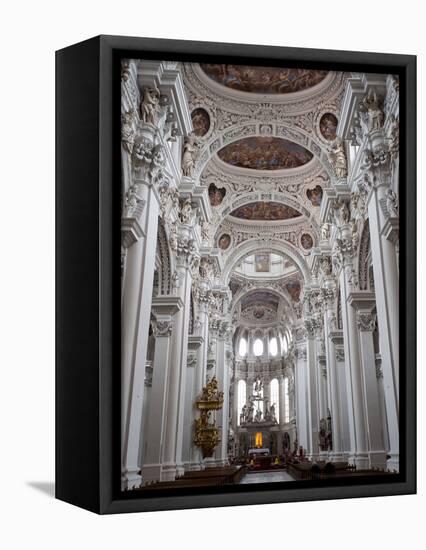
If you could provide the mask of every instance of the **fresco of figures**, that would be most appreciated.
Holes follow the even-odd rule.
[[[243,168],[262,170],[274,170],[294,168],[304,165],[311,160],[313,156],[311,152],[299,145],[290,141],[281,138],[261,136],[255,136],[241,139],[226,146],[219,151],[218,155],[221,160],[231,165]]]
[[[231,212],[230,216],[246,220],[261,221],[276,221],[294,218],[301,216],[301,214],[290,206],[275,202],[268,202],[258,201],[241,206]]]
[[[236,65],[216,64],[201,64],[203,71],[213,80],[225,86],[236,90],[254,93],[269,94],[281,94],[298,92],[312,87],[321,82],[329,71],[290,68],[272,67],[263,67]]]
[[[191,114],[192,123],[193,127],[194,134],[198,137],[202,137],[206,135],[210,128],[210,117],[208,113],[205,109],[201,108],[196,108]]]

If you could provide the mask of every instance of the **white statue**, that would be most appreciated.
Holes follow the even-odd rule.
[[[359,241],[358,229],[356,221],[352,220],[351,222],[352,238],[352,246],[355,251],[358,247]]]
[[[189,224],[191,220],[192,210],[192,205],[191,198],[188,197],[183,203],[182,208],[181,206],[180,216],[181,222],[184,224]]]
[[[129,154],[132,154],[134,143],[135,135],[132,123],[133,121],[134,112],[133,110],[123,114],[122,117],[121,138],[124,147]]]
[[[388,213],[390,217],[398,217],[399,213],[398,210],[398,206],[397,197],[394,191],[390,188],[388,188],[386,192],[386,208]]]
[[[380,130],[383,126],[384,120],[384,114],[382,110],[379,105],[379,101],[376,92],[370,90],[369,94],[365,97],[361,104],[366,117],[366,122],[368,131]]]
[[[335,211],[334,209],[336,219],[340,225],[347,224],[349,223],[350,217],[350,212],[347,203],[344,201],[336,201],[335,206]]]
[[[330,224],[326,222],[326,223],[323,224],[321,230],[321,240],[324,241],[328,241],[330,238],[331,229]]]
[[[184,176],[188,177],[192,177],[194,173],[195,165],[195,160],[194,160],[196,148],[195,147],[195,136],[191,136],[186,139],[183,150],[182,165],[182,171]]]
[[[210,238],[210,225],[208,221],[204,220],[205,221],[202,221],[200,225],[201,227],[201,236],[203,241],[205,242],[209,242]]]
[[[339,138],[336,139],[329,154],[330,160],[334,167],[337,178],[345,178],[347,175],[347,162],[345,149],[343,141]]]
[[[146,87],[143,93],[143,98],[141,104],[141,114],[142,120],[146,123],[155,124],[156,120],[156,113],[157,107],[159,103],[160,95],[158,88],[154,88]]]
[[[262,411],[259,409],[257,409],[255,416],[255,422],[261,422],[262,418]]]

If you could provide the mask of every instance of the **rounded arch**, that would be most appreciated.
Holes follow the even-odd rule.
[[[268,251],[278,254],[284,254],[290,258],[298,268],[303,277],[305,285],[309,283],[311,278],[310,271],[306,262],[295,246],[286,241],[273,239],[266,241],[263,239],[250,239],[237,246],[227,259],[223,271],[224,283],[228,284],[234,267],[247,255],[253,254],[261,249],[268,248]]]
[[[328,159],[327,153],[322,143],[312,134],[290,125],[283,122],[278,124],[274,123],[267,123],[254,119],[252,122],[243,121],[226,128],[219,132],[213,132],[209,140],[204,143],[197,160],[195,168],[196,175],[201,175],[208,163],[221,148],[246,137],[264,137],[265,133],[262,129],[266,126],[269,128],[268,133],[268,137],[275,137],[291,141],[303,147],[312,153],[314,158],[317,158],[329,176],[334,178],[334,171]]]
[[[283,290],[274,288],[269,288],[265,285],[266,286],[262,286],[251,288],[244,288],[237,292],[235,296],[232,300],[231,313],[232,316],[236,308],[243,298],[250,294],[250,293],[262,291],[266,291],[277,296],[278,298],[283,299],[284,303],[291,308],[291,299]]]

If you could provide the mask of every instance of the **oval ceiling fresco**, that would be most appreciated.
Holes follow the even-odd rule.
[[[270,94],[282,94],[298,92],[312,87],[321,82],[327,75],[329,71],[291,68],[271,67],[262,67],[239,65],[213,64],[200,64],[206,75],[216,82],[231,89],[253,93]]]
[[[219,158],[223,161],[231,165],[243,168],[259,170],[278,170],[282,169],[295,168],[303,165],[310,161],[313,157],[312,153],[303,147],[293,142],[283,139],[275,137],[256,136],[252,137],[244,138],[223,147],[218,153]]]
[[[301,213],[287,205],[275,202],[266,202],[260,201],[247,204],[239,207],[231,212],[229,215],[240,219],[256,221],[277,221],[295,218],[301,216]]]

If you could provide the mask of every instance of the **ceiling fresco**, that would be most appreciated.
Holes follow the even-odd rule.
[[[243,298],[241,302],[241,309],[243,310],[248,307],[256,304],[260,304],[267,305],[277,310],[278,306],[278,298],[273,294],[267,291],[254,291]]]
[[[226,146],[218,152],[218,156],[222,161],[234,166],[256,170],[276,170],[294,168],[301,166],[310,161],[313,157],[312,153],[303,147],[297,144],[287,140],[275,137],[259,136],[255,136],[241,139]]]
[[[291,297],[294,302],[298,302],[300,298],[301,289],[301,285],[299,281],[295,280],[291,281],[289,281],[286,285],[287,290],[289,293]]]
[[[210,117],[208,113],[205,109],[201,108],[197,108],[192,111],[191,115],[192,125],[193,123],[194,134],[198,137],[202,137],[207,134],[210,128]]]
[[[213,64],[201,64],[201,68],[209,78],[226,87],[236,90],[247,92],[265,94],[282,94],[298,92],[312,87],[321,82],[327,75],[328,71],[290,68],[272,67],[263,67],[239,65]]]
[[[301,216],[300,212],[287,205],[275,202],[264,202],[260,201],[247,204],[237,208],[230,213],[230,216],[245,220],[260,221],[275,221],[291,219]]]

